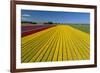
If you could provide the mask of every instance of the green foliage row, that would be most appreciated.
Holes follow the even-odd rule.
[[[71,26],[82,31],[87,33],[90,34],[90,25],[88,24],[70,24],[70,26]]]

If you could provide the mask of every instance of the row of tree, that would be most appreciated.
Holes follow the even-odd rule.
[[[43,22],[39,23],[35,22],[28,22],[24,21],[20,23],[25,23],[36,24],[66,24],[64,23],[60,23],[48,22]]]
[[[35,24],[39,24],[36,22],[31,22],[23,21],[20,23],[28,23]],[[55,24],[52,22],[43,22],[43,24]]]

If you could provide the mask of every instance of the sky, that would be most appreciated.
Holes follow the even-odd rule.
[[[62,23],[77,23],[86,24],[90,24],[90,13],[75,12],[68,12],[54,11],[45,11],[31,10],[21,10],[21,21],[36,22],[47,22]]]

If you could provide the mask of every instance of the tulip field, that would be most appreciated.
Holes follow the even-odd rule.
[[[54,26],[53,26],[43,30],[37,32],[32,34],[32,33],[28,35],[21,38],[21,62],[24,63],[42,62],[46,62],[63,61],[69,61],[82,60],[86,60],[90,59],[90,34],[86,32],[80,30],[76,28],[69,25],[63,25],[59,24]]]

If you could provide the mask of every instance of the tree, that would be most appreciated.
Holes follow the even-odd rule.
[[[38,24],[36,22],[32,22],[32,24]]]
[[[53,22],[48,22],[48,24],[53,24]]]

